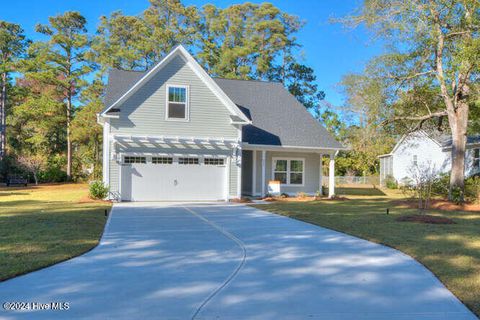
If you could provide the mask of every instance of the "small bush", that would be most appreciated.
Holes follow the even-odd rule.
[[[479,203],[480,199],[480,177],[476,176],[473,176],[466,179],[465,184],[465,196],[466,200],[471,201],[477,203]]]
[[[443,198],[448,198],[449,190],[450,178],[450,174],[448,173],[441,173],[437,179],[436,178],[432,186],[432,193]]]
[[[96,180],[96,181],[91,182],[89,186],[89,194],[92,199],[104,199],[108,196],[109,188],[101,181]]]
[[[290,196],[286,193],[281,193],[280,197],[283,198],[287,198]]]
[[[451,190],[451,201],[458,205],[459,204],[461,204],[464,200],[464,193],[461,188],[457,187],[453,187]]]
[[[396,189],[398,188],[398,184],[394,177],[390,175],[388,175],[385,179],[385,184],[386,188],[391,189]]]

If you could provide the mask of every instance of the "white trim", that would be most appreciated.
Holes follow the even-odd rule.
[[[266,150],[262,150],[262,184],[261,191],[262,191],[261,195],[264,196],[265,196],[266,180]]]
[[[320,163],[319,164],[319,189],[320,195],[323,195],[323,161],[323,154],[320,154],[319,159]]]
[[[303,152],[307,151],[318,152],[327,151],[350,150],[347,148],[340,148],[318,147],[298,146],[294,146],[280,145],[282,146],[274,145],[260,145],[256,144],[242,143],[243,150],[259,150],[276,151],[281,150],[293,152]]]
[[[106,119],[103,124],[103,148],[102,153],[103,159],[103,171],[102,169],[103,183],[106,185],[110,185],[110,178],[109,174],[110,172],[109,168],[110,158],[110,124],[108,119]]]
[[[274,175],[275,171],[275,167],[274,165],[276,160],[286,160],[287,162],[286,174],[287,178],[287,183],[285,184],[281,184],[281,186],[288,187],[304,187],[305,185],[305,169],[306,171],[305,164],[305,158],[301,158],[281,157],[272,157],[271,176],[272,181],[276,175]],[[290,164],[292,160],[297,161],[302,161],[302,184],[291,184],[290,181],[290,175],[291,173]],[[297,173],[299,172],[295,172],[293,173]]]
[[[334,154],[330,154],[329,169],[329,182],[328,197],[331,198],[335,195],[335,160],[335,156]]]
[[[252,195],[256,196],[256,169],[257,163],[256,165],[257,152],[258,151],[254,150],[252,152],[252,190]]]
[[[238,131],[238,144],[236,148],[237,156],[236,160],[237,172],[237,195],[238,199],[240,199],[242,194],[242,171],[243,153],[240,141],[241,141],[242,137],[242,131],[241,127],[237,129]]]
[[[230,182],[231,176],[230,172],[231,168],[231,161],[232,161],[230,156],[228,156],[226,162],[227,163],[226,172],[225,197],[225,201],[227,201],[231,198],[230,195]]]
[[[198,153],[178,153],[158,152],[122,152],[118,154],[120,161],[124,162],[123,161],[123,157],[126,156],[136,156],[155,157],[159,156],[160,157],[164,156],[165,157],[191,157],[206,158],[204,157],[210,158],[227,159],[228,157],[229,156],[220,154]]]
[[[108,111],[126,100],[148,80],[166,65],[175,56],[181,54],[189,67],[196,73],[205,84],[227,108],[231,113],[241,118],[247,123],[252,123],[245,115],[227,95],[221,89],[182,45],[178,45],[163,59],[148,72],[139,80],[125,93],[115,102],[100,113],[100,116],[105,116]]]
[[[114,140],[122,139],[123,140],[129,140],[152,141],[162,143],[174,143],[195,144],[199,143],[206,144],[220,144],[225,145],[238,143],[237,139],[231,139],[219,137],[196,137],[174,136],[163,136],[147,135],[125,134],[114,134],[110,137]]]
[[[190,90],[188,85],[183,85],[172,83],[167,83],[166,87],[165,118],[166,121],[170,121],[189,122],[190,120],[190,96],[189,92]],[[182,88],[186,90],[185,103],[185,118],[169,118],[168,113],[169,115],[169,89],[172,88]],[[174,103],[176,102],[171,102]]]

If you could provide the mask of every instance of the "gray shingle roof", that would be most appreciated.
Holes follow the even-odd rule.
[[[115,102],[135,84],[141,78],[145,75],[145,72],[129,71],[125,71],[121,70],[111,69],[109,73],[106,93],[104,100],[106,108],[110,106]]]
[[[243,141],[250,144],[305,147],[326,148],[338,149],[344,147],[336,141],[318,121],[314,119],[304,106],[297,101],[280,83],[257,81],[236,80],[213,78],[217,84],[253,123],[243,127]],[[117,100],[143,76],[146,72],[138,72],[115,70],[110,70],[105,99],[106,108]]]
[[[313,118],[306,108],[279,83],[258,81],[235,80],[215,78],[213,79],[238,107],[252,120],[252,124],[244,126],[243,135],[243,141],[250,144],[271,145],[328,148],[344,148],[341,144],[335,140],[319,122]]]
[[[471,136],[467,136],[467,145],[480,144],[480,135],[469,135]],[[451,136],[446,136],[448,137],[444,137],[444,138],[441,142],[442,147],[444,148],[448,148],[452,146],[452,140]]]

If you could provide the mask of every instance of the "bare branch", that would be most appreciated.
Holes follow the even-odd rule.
[[[447,116],[447,111],[438,111],[440,112],[431,113],[421,116],[399,116],[384,120],[380,125],[384,126],[393,122],[398,121],[404,120],[413,121],[418,121],[420,125],[424,123],[426,121],[430,119],[442,117]]]

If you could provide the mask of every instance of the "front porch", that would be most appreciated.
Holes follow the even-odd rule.
[[[295,195],[299,192],[303,192],[307,194],[313,195],[320,191],[323,195],[323,177],[328,174],[328,195],[331,199],[335,194],[334,174],[335,170],[335,158],[336,150],[305,148],[273,146],[258,146],[244,145],[242,152],[242,195],[257,197],[262,197],[268,194],[268,182],[272,180],[281,181],[280,192],[290,195]],[[324,161],[326,157],[328,160],[328,168],[324,168]]]

